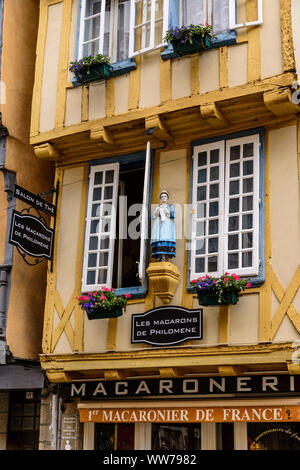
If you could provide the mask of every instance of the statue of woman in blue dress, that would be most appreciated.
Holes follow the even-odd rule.
[[[169,194],[167,190],[162,190],[159,196],[160,200],[160,204],[153,212],[152,217],[154,220],[151,237],[152,257],[156,258],[156,261],[165,261],[168,259],[176,256],[175,226],[174,225],[175,212],[174,205],[168,204]]]

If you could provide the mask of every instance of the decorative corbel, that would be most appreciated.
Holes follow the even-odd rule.
[[[165,142],[172,143],[174,139],[173,138],[169,133],[158,115],[153,115],[155,116],[146,117],[145,120],[145,129],[151,140],[151,137],[157,140]]]
[[[48,142],[47,142],[37,146],[34,146],[34,152],[37,158],[45,160],[49,160],[54,161],[60,158],[60,154],[57,152],[52,144]]]
[[[273,114],[278,117],[282,117],[290,115],[294,115],[300,112],[300,107],[298,103],[294,103],[293,100],[291,90],[287,89],[283,89],[285,90],[280,90],[265,92],[263,96],[264,103],[268,110]]]
[[[208,103],[210,104],[201,105],[200,108],[200,113],[203,119],[207,121],[213,128],[219,129],[228,126],[228,123],[220,111],[215,103]]]
[[[108,370],[104,371],[105,380],[110,381],[119,381],[125,378],[126,376],[126,374],[125,373],[118,370]]]
[[[147,271],[149,277],[149,281],[153,288],[154,294],[163,300],[164,303],[169,303],[174,295],[179,282],[180,273],[176,265],[170,262],[155,262],[149,264]]]
[[[159,368],[159,373],[161,378],[175,378],[179,376],[177,369],[172,367],[165,367],[163,368]]]
[[[99,127],[95,127],[90,130],[90,139],[92,143],[96,143],[98,145],[104,150],[111,150],[114,145],[114,142],[109,132],[106,128],[102,126],[97,126]]]
[[[288,371],[290,375],[300,375],[300,363],[289,363],[287,364],[288,368]]]
[[[50,369],[46,371],[47,379],[48,377],[49,382],[52,382],[56,383],[58,382],[65,383],[70,381],[65,371],[61,370],[58,370]]]
[[[220,375],[223,376],[238,376],[242,374],[245,370],[246,369],[241,366],[226,365],[222,366],[219,366],[218,369]]]

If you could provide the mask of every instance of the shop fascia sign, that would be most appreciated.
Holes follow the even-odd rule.
[[[56,205],[52,204],[48,202],[40,196],[34,194],[22,187],[15,185],[14,192],[14,197],[30,205],[30,206],[24,209],[20,212],[13,210],[9,239],[9,243],[15,246],[27,264],[32,265],[36,265],[45,259],[53,261],[53,251],[55,227],[56,215]],[[48,227],[46,221],[40,212],[42,212],[54,218],[54,229]],[[57,201],[58,189],[58,183],[55,189],[50,190],[45,193],[55,193]],[[35,211],[35,216],[30,212],[33,210]],[[29,260],[36,258],[33,262]]]
[[[300,375],[291,376],[287,375],[274,375],[258,376],[254,376],[202,377],[159,379],[147,379],[139,380],[133,379],[120,381],[76,382],[66,385],[60,385],[65,395],[69,397],[80,397],[86,400],[127,398],[154,397],[164,397],[187,396],[192,397],[211,396],[215,395],[222,396],[228,395],[245,396],[256,394],[279,396],[282,394],[287,394],[291,395],[300,393]]]

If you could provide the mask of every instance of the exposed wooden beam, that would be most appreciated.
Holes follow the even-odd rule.
[[[91,142],[95,143],[100,146],[103,150],[109,150],[113,148],[114,146],[114,142],[109,132],[105,127],[99,126],[100,127],[95,127],[90,130],[90,138]]]
[[[163,123],[161,119],[158,115],[154,115],[154,116],[147,117],[145,120],[145,129],[150,139],[154,138],[156,140],[171,143],[173,142],[173,138],[167,130]]]
[[[213,128],[219,129],[228,126],[228,123],[224,117],[215,103],[211,103],[209,104],[201,105],[200,107],[200,111],[202,118],[208,122]]]

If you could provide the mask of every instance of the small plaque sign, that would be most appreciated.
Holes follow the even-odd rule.
[[[31,215],[20,214],[16,211],[13,211],[12,221],[10,234],[9,243],[18,247],[27,254],[33,257],[40,258],[52,259],[54,231],[48,227],[39,219]]]
[[[56,212],[56,206],[46,201],[40,197],[21,187],[17,185],[15,185],[14,194],[15,197],[27,203],[31,206],[38,210],[41,210],[48,214],[52,216],[55,216]]]
[[[182,307],[172,306],[166,306],[153,309],[143,314],[132,314],[132,334],[131,343],[137,343],[142,342],[157,346],[165,346],[177,344],[186,340],[195,339],[202,339],[202,309],[190,310]]]

